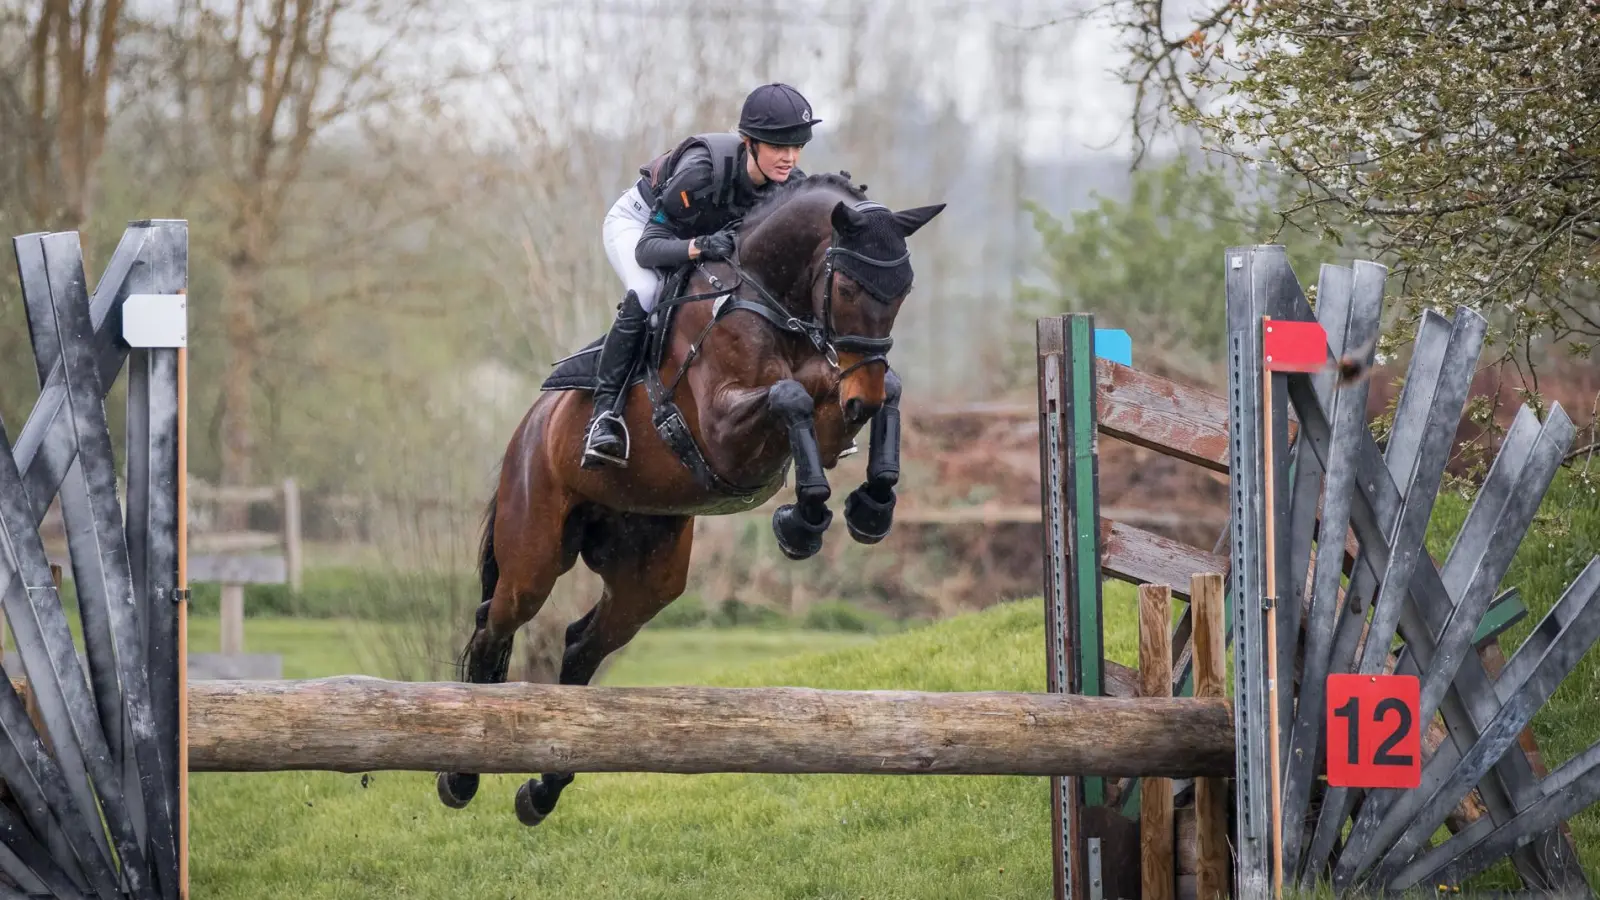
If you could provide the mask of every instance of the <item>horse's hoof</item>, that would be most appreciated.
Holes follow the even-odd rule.
[[[535,827],[542,823],[553,809],[554,805],[546,800],[543,783],[532,779],[521,784],[515,795],[514,806],[518,820],[527,827]]]
[[[439,773],[436,781],[439,798],[448,808],[459,809],[466,807],[474,797],[479,787],[479,775],[471,773]]]
[[[822,535],[832,522],[832,511],[824,507],[821,523],[812,523],[806,520],[796,504],[786,504],[778,508],[772,516],[773,530],[780,549],[788,559],[797,561],[806,559],[816,554],[822,547]]]
[[[848,532],[857,542],[864,544],[876,544],[890,533],[896,498],[895,494],[891,491],[886,502],[881,502],[873,497],[867,485],[862,485],[848,495],[844,507],[844,516]]]

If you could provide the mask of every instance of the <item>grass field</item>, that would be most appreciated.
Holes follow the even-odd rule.
[[[823,898],[1037,897],[1049,893],[1048,790],[1044,779],[995,777],[667,776],[616,774],[579,775],[553,816],[536,830],[517,824],[510,803],[520,777],[488,776],[474,804],[458,812],[438,803],[430,774],[379,772],[368,777],[328,773],[196,774],[192,783],[193,884],[195,897],[452,897]],[[880,640],[832,633],[686,630],[643,633],[607,674],[606,684],[700,683],[729,686],[788,684],[832,688],[899,688],[946,691],[992,688],[1040,691],[1044,685],[1042,618],[1035,603],[1021,603]],[[285,653],[285,673],[294,677],[343,672],[339,623],[252,619],[248,637],[252,650]]]
[[[209,898],[528,897],[589,898],[1038,898],[1050,895],[1048,787],[1044,778],[580,774],[549,821],[533,830],[516,823],[510,802],[521,777],[490,776],[467,810],[447,810],[437,801],[431,774],[378,772],[369,776],[308,773],[193,776],[193,896]],[[619,658],[603,679],[608,684],[798,685],[841,689],[1042,690],[1045,684],[1042,609],[1032,599],[885,637],[770,629],[647,629]],[[1600,546],[1600,504],[1589,486],[1565,481],[1547,500],[1537,536],[1525,541],[1504,584],[1519,586],[1533,613],[1501,639],[1508,656]],[[246,629],[249,650],[284,653],[286,678],[351,672],[371,626],[333,619],[252,618]],[[1600,738],[1593,710],[1600,695],[1600,654],[1591,652],[1534,721],[1546,762],[1552,768]],[[1132,588],[1106,584],[1108,657],[1131,664],[1137,651]],[[1592,881],[1600,860],[1600,817],[1593,807],[1570,822]],[[1466,511],[1463,501],[1442,497],[1428,545],[1440,560]],[[1468,891],[1517,885],[1504,864],[1465,886]],[[191,629],[196,650],[215,646],[215,621],[197,617]]]

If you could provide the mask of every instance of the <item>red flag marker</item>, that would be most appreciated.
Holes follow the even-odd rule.
[[[1326,332],[1318,322],[1279,320],[1263,318],[1263,345],[1265,368],[1270,371],[1315,373],[1324,369],[1330,363]]]

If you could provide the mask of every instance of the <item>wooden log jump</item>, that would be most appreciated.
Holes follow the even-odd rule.
[[[189,769],[194,772],[316,770],[356,773],[376,770],[471,771],[486,773],[589,772],[1015,775],[1197,776],[1229,774],[1235,762],[1231,708],[1225,699],[1128,699],[1004,692],[926,693],[903,691],[845,691],[796,688],[617,688],[536,684],[407,683],[349,676],[307,681],[194,681],[189,684]]]

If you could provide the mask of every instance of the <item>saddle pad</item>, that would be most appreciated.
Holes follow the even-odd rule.
[[[601,345],[604,340],[602,335],[576,353],[557,363],[540,387],[540,391],[564,391],[568,390],[593,391],[597,379]],[[634,373],[627,383],[629,387],[642,382],[648,369],[644,366],[635,366]]]

